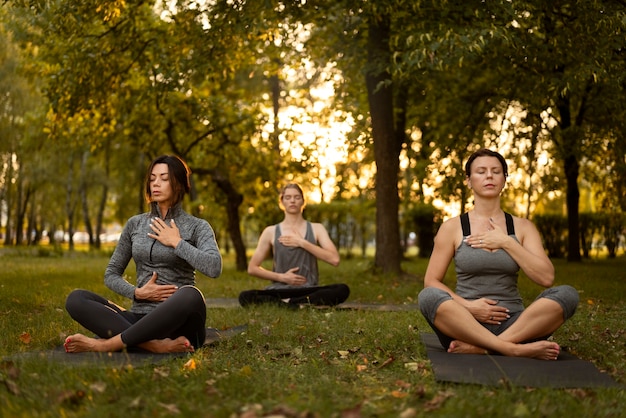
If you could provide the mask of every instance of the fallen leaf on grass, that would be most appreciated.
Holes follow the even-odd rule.
[[[380,368],[383,368],[392,363],[396,359],[393,357],[391,357],[386,360],[380,365]]]
[[[57,403],[76,405],[83,400],[85,396],[85,392],[81,390],[75,390],[77,391],[70,390],[66,390],[60,394],[57,398]]]
[[[20,394],[20,390],[18,384],[13,381],[9,379],[8,379],[4,381],[4,382],[9,392],[14,395],[19,396]]]
[[[31,335],[27,332],[23,332],[19,337],[20,341],[25,344],[30,344],[31,342]]]
[[[361,416],[361,404],[359,404],[355,406],[355,407],[341,411],[341,418],[360,418]]]
[[[104,393],[106,389],[106,383],[102,382],[95,382],[90,385],[90,389],[95,392],[100,393]]]
[[[434,398],[427,402],[424,406],[424,411],[433,411],[438,409],[442,407],[446,400],[452,396],[453,396],[453,393],[448,391],[444,391],[438,393]]]
[[[183,366],[183,369],[188,370],[195,370],[197,366],[196,363],[195,359],[192,358],[186,362]]]
[[[357,372],[359,372],[363,371],[367,369],[367,365],[358,365],[356,366]]]
[[[403,398],[407,396],[408,395],[406,392],[398,391],[400,390],[395,390],[391,392],[392,397],[397,398]]]
[[[3,361],[0,365],[0,370],[3,370],[9,378],[13,379],[17,379],[19,377],[20,373],[20,369],[16,367],[14,363],[11,361]]]
[[[404,365],[405,369],[413,371],[417,371],[419,368],[419,364],[415,362],[411,362],[409,363],[405,363]]]
[[[168,404],[158,403],[159,406],[163,408],[168,412],[166,413],[175,414],[180,414],[180,410],[178,408],[175,404]]]
[[[153,378],[164,377],[168,377],[169,375],[169,369],[167,368],[161,368],[158,367],[154,368],[154,373]]]
[[[413,418],[417,416],[417,410],[414,408],[409,408],[400,413],[399,418]]]

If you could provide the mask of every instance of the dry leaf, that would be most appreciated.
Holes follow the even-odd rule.
[[[102,382],[95,382],[90,385],[91,390],[98,393],[104,393],[106,389],[106,383]]]
[[[341,413],[340,417],[343,418],[360,418],[361,416],[361,404],[357,404],[354,408],[341,411]]]
[[[85,398],[85,392],[81,390],[72,391],[68,390],[63,392],[58,396],[57,401],[59,403],[69,404],[76,405]]]
[[[188,370],[195,370],[197,366],[196,367],[196,362],[194,358],[192,358],[186,362],[183,366],[183,369]]]
[[[417,410],[414,408],[409,408],[400,413],[399,418],[413,418],[417,416]]]
[[[4,361],[0,363],[0,370],[3,370],[9,378],[13,379],[17,379],[19,377],[20,373],[20,369],[15,366],[15,364],[11,361]]]
[[[395,398],[403,398],[407,396],[407,393],[401,391],[395,390],[391,392],[391,395]]]
[[[349,353],[349,351],[342,350],[338,350],[338,355],[339,353],[340,357],[344,359],[348,357]]]
[[[5,379],[5,384],[10,393],[17,396],[20,395],[20,391],[19,387],[14,381],[7,379],[6,381]]]
[[[453,395],[453,393],[445,391],[444,392],[440,392],[432,399],[425,404],[424,409],[426,411],[432,411],[440,408],[444,403],[447,399]]]
[[[168,413],[173,414],[180,414],[180,411],[175,404],[168,404],[158,403],[159,406],[165,409]]]
[[[405,369],[413,371],[417,371],[419,368],[419,364],[415,362],[411,362],[409,363],[405,363],[404,365]]]
[[[23,332],[19,337],[20,341],[25,344],[30,344],[31,342],[31,335],[27,332]]]
[[[367,365],[357,365],[356,368],[358,372],[359,372],[363,371],[367,369]]]

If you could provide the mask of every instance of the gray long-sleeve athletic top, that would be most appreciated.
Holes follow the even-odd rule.
[[[169,210],[165,220],[168,225],[173,218],[180,231],[182,239],[176,248],[165,246],[156,240],[146,235],[152,232],[149,226],[153,217],[161,215],[156,204],[152,203],[150,212],[137,215],[130,218],[124,228],[114,252],[105,271],[104,282],[107,287],[119,294],[133,300],[131,312],[145,314],[153,310],[159,303],[134,299],[135,288],[144,286],[150,279],[153,272],[157,272],[157,284],[172,284],[180,287],[186,285],[195,285],[195,270],[213,278],[218,277],[222,270],[222,260],[212,227],[207,221],[195,217],[185,212],[179,204]],[[128,282],[123,275],[131,259],[136,263],[136,286]]]

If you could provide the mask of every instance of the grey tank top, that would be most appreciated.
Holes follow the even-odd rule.
[[[472,300],[484,297],[498,301],[498,305],[503,306],[515,312],[525,309],[517,286],[519,266],[506,251],[499,249],[493,252],[486,251],[482,249],[473,248],[463,241],[456,250],[454,258],[457,277],[456,293],[465,299]],[[464,238],[471,234],[468,214],[464,213],[460,217]],[[516,240],[512,215],[505,213],[507,224],[507,234]]]
[[[304,276],[307,280],[305,287],[317,286],[319,281],[317,258],[307,251],[299,247],[289,247],[285,246],[279,242],[279,238],[282,234],[279,223],[275,227],[275,234],[273,250],[273,272],[283,273],[294,267],[299,267],[297,274]],[[306,233],[304,239],[316,245],[317,243],[311,223],[307,221]],[[269,289],[303,287],[290,285],[280,282],[274,282],[266,288]]]

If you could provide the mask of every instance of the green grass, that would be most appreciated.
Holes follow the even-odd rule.
[[[622,417],[626,396],[620,389],[587,389],[565,390],[444,384],[435,381],[418,333],[430,330],[419,312],[378,312],[305,309],[293,312],[272,307],[251,308],[208,309],[208,325],[223,328],[248,323],[247,332],[194,353],[195,369],[185,368],[186,359],[177,359],[154,365],[134,368],[70,367],[37,359],[0,363],[0,416],[108,417],[185,416],[222,417],[280,415],[288,417],[305,416],[338,417],[350,410],[358,410],[363,417],[430,416],[531,417],[573,416]],[[75,287],[88,288],[126,304],[105,288],[101,279],[109,255],[78,253],[71,255],[42,251],[5,253],[0,253],[0,355],[4,356],[58,346],[66,335],[83,330],[64,311],[64,298]],[[573,353],[596,364],[620,382],[626,384],[626,307],[626,258],[570,264],[556,259],[557,283],[570,283],[581,291],[581,303],[575,317],[555,334],[555,339]],[[344,260],[337,270],[321,264],[323,283],[346,282],[352,289],[351,301],[374,303],[415,303],[427,261],[412,258],[403,265],[408,277],[396,280],[370,274],[371,259]],[[261,281],[234,270],[232,261],[227,257],[223,275],[215,280],[199,277],[198,284],[206,297],[236,297],[241,290],[262,287]],[[520,278],[523,297],[530,301],[541,289]]]

